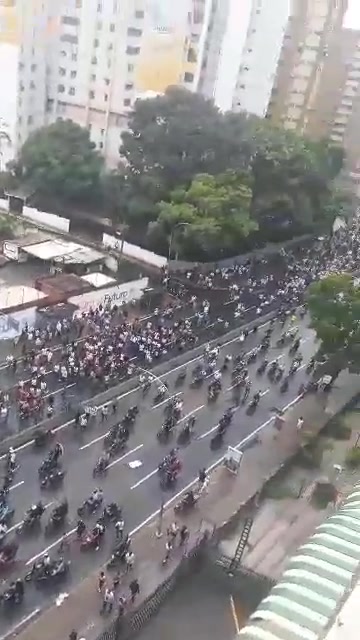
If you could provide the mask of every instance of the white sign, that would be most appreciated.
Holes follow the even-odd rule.
[[[87,312],[100,306],[107,307],[112,307],[116,305],[120,306],[129,302],[140,299],[144,295],[144,291],[148,286],[150,280],[146,277],[135,281],[132,281],[119,285],[112,286],[107,288],[93,291],[80,295],[69,298],[68,302],[77,306],[78,308],[74,315]]]
[[[228,470],[236,474],[240,466],[241,460],[243,456],[243,452],[236,449],[228,445],[228,449],[224,457],[224,464]]]
[[[11,242],[5,241],[3,244],[3,253],[8,259],[12,260],[17,261],[19,257],[19,249],[17,245]]]

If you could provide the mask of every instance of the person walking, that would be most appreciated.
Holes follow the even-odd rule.
[[[139,595],[140,591],[140,586],[138,580],[135,578],[130,582],[129,587],[130,593],[131,603],[134,603],[137,596]]]
[[[106,581],[106,579],[104,571],[101,571],[98,578],[98,592],[101,593],[104,589]]]

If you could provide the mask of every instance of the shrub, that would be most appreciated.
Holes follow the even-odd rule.
[[[330,421],[324,430],[324,435],[333,438],[337,440],[342,440],[342,441],[350,439],[352,434],[352,430],[350,426],[346,425],[343,419],[336,417]]]
[[[360,448],[355,446],[348,451],[345,461],[349,467],[356,468],[360,467]]]

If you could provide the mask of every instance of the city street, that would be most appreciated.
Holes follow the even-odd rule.
[[[68,380],[64,391],[64,384],[53,371],[54,365],[59,362],[64,348],[63,344],[56,344],[53,348],[53,359],[46,372],[47,393],[45,397],[54,396],[54,416],[62,412],[69,402],[74,408],[82,401],[104,390],[104,386],[97,382],[88,380]],[[164,324],[187,318],[191,319],[194,325],[194,332],[199,335],[201,341],[211,338],[211,333],[219,317],[219,309],[210,309],[209,321],[206,327],[198,326],[193,307],[189,304],[185,304],[176,310],[171,320],[164,320]],[[8,389],[10,396],[16,395],[17,383],[21,380],[26,382],[31,379],[29,366],[24,368],[23,360],[19,359],[16,371],[12,370],[5,361],[0,364],[0,386],[2,390]],[[10,407],[6,421],[2,420],[0,427],[0,438],[5,438],[34,424],[34,418],[20,419],[14,401]],[[221,317],[231,322],[231,327],[248,322],[254,318],[255,307],[247,310],[242,318],[234,319],[234,303],[230,301],[221,309]],[[156,318],[153,314],[149,314],[141,318],[143,324]],[[77,344],[81,344],[86,340],[86,336],[82,336],[73,341]],[[169,347],[168,359],[176,353]]]
[[[72,424],[60,425],[56,437],[64,446],[63,466],[66,472],[64,487],[57,492],[40,491],[37,470],[46,452],[35,453],[31,444],[23,446],[18,453],[19,468],[10,495],[10,503],[16,510],[12,527],[14,535],[25,511],[40,498],[48,505],[47,512],[51,511],[57,500],[66,495],[69,502],[69,515],[65,533],[70,543],[71,568],[69,577],[64,584],[46,585],[46,591],[39,591],[32,585],[27,586],[24,604],[17,610],[3,615],[2,626],[4,631],[39,606],[52,601],[57,593],[66,591],[109,557],[114,541],[114,528],[110,526],[103,545],[99,551],[80,552],[72,534],[77,521],[76,510],[97,485],[103,488],[106,503],[114,501],[122,505],[127,530],[135,533],[146,519],[174,494],[179,493],[196,477],[200,468],[212,466],[224,453],[227,445],[235,445],[264,428],[271,422],[274,407],[285,408],[295,403],[299,393],[299,386],[306,379],[305,366],[316,349],[313,332],[307,328],[307,318],[299,323],[302,338],[301,351],[304,358],[301,369],[294,377],[287,392],[280,394],[279,385],[271,383],[267,376],[257,376],[256,372],[260,359],[248,367],[253,384],[251,395],[259,389],[262,396],[257,410],[251,415],[247,415],[245,406],[237,409],[220,450],[212,451],[210,447],[211,438],[223,413],[232,403],[231,377],[229,372],[223,373],[223,391],[216,403],[207,404],[207,382],[198,390],[190,389],[191,372],[199,359],[189,356],[190,361],[187,365],[187,379],[182,387],[176,387],[175,382],[183,366],[178,366],[164,376],[169,386],[169,397],[182,392],[184,403],[183,413],[177,432],[188,416],[194,415],[197,419],[192,442],[178,451],[183,468],[173,491],[162,492],[156,467],[172,446],[176,446],[176,433],[166,446],[159,444],[156,434],[164,419],[164,410],[167,400],[154,407],[153,402],[156,389],[151,390],[144,400],[136,389],[119,397],[117,412],[103,421],[99,418],[85,433],[74,432]],[[126,451],[113,460],[107,476],[94,480],[92,470],[102,450],[102,441],[109,427],[120,419],[131,405],[139,405],[140,412],[130,437]],[[46,539],[39,531],[33,536],[17,535],[20,546],[17,558],[16,568],[10,578],[23,573],[47,550],[54,554],[59,543],[58,536]],[[287,370],[291,361],[288,354],[288,347],[275,347],[281,329],[276,329],[272,338],[272,346],[266,357],[269,361],[280,355]],[[236,355],[241,348],[236,337],[224,344],[221,350],[220,363],[226,354]],[[258,344],[266,327],[262,327],[257,334],[251,334],[244,345],[247,351]],[[131,468],[128,463],[138,462],[137,468]],[[47,519],[46,512],[42,519],[42,527]]]

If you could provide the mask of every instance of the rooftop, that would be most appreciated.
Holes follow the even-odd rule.
[[[359,587],[353,592],[354,588],[359,579],[360,567],[360,483],[336,511],[322,524],[316,528],[315,532],[290,560],[279,582],[271,591],[268,597],[263,600],[256,611],[250,618],[248,624],[240,633],[240,640],[344,640],[352,640],[351,628],[354,632],[357,617],[351,604],[350,592],[359,594]],[[350,631],[342,636],[338,633],[348,624]],[[334,623],[338,614],[340,614],[335,624],[336,635],[333,628],[329,630]],[[360,634],[357,626],[357,639]]]

